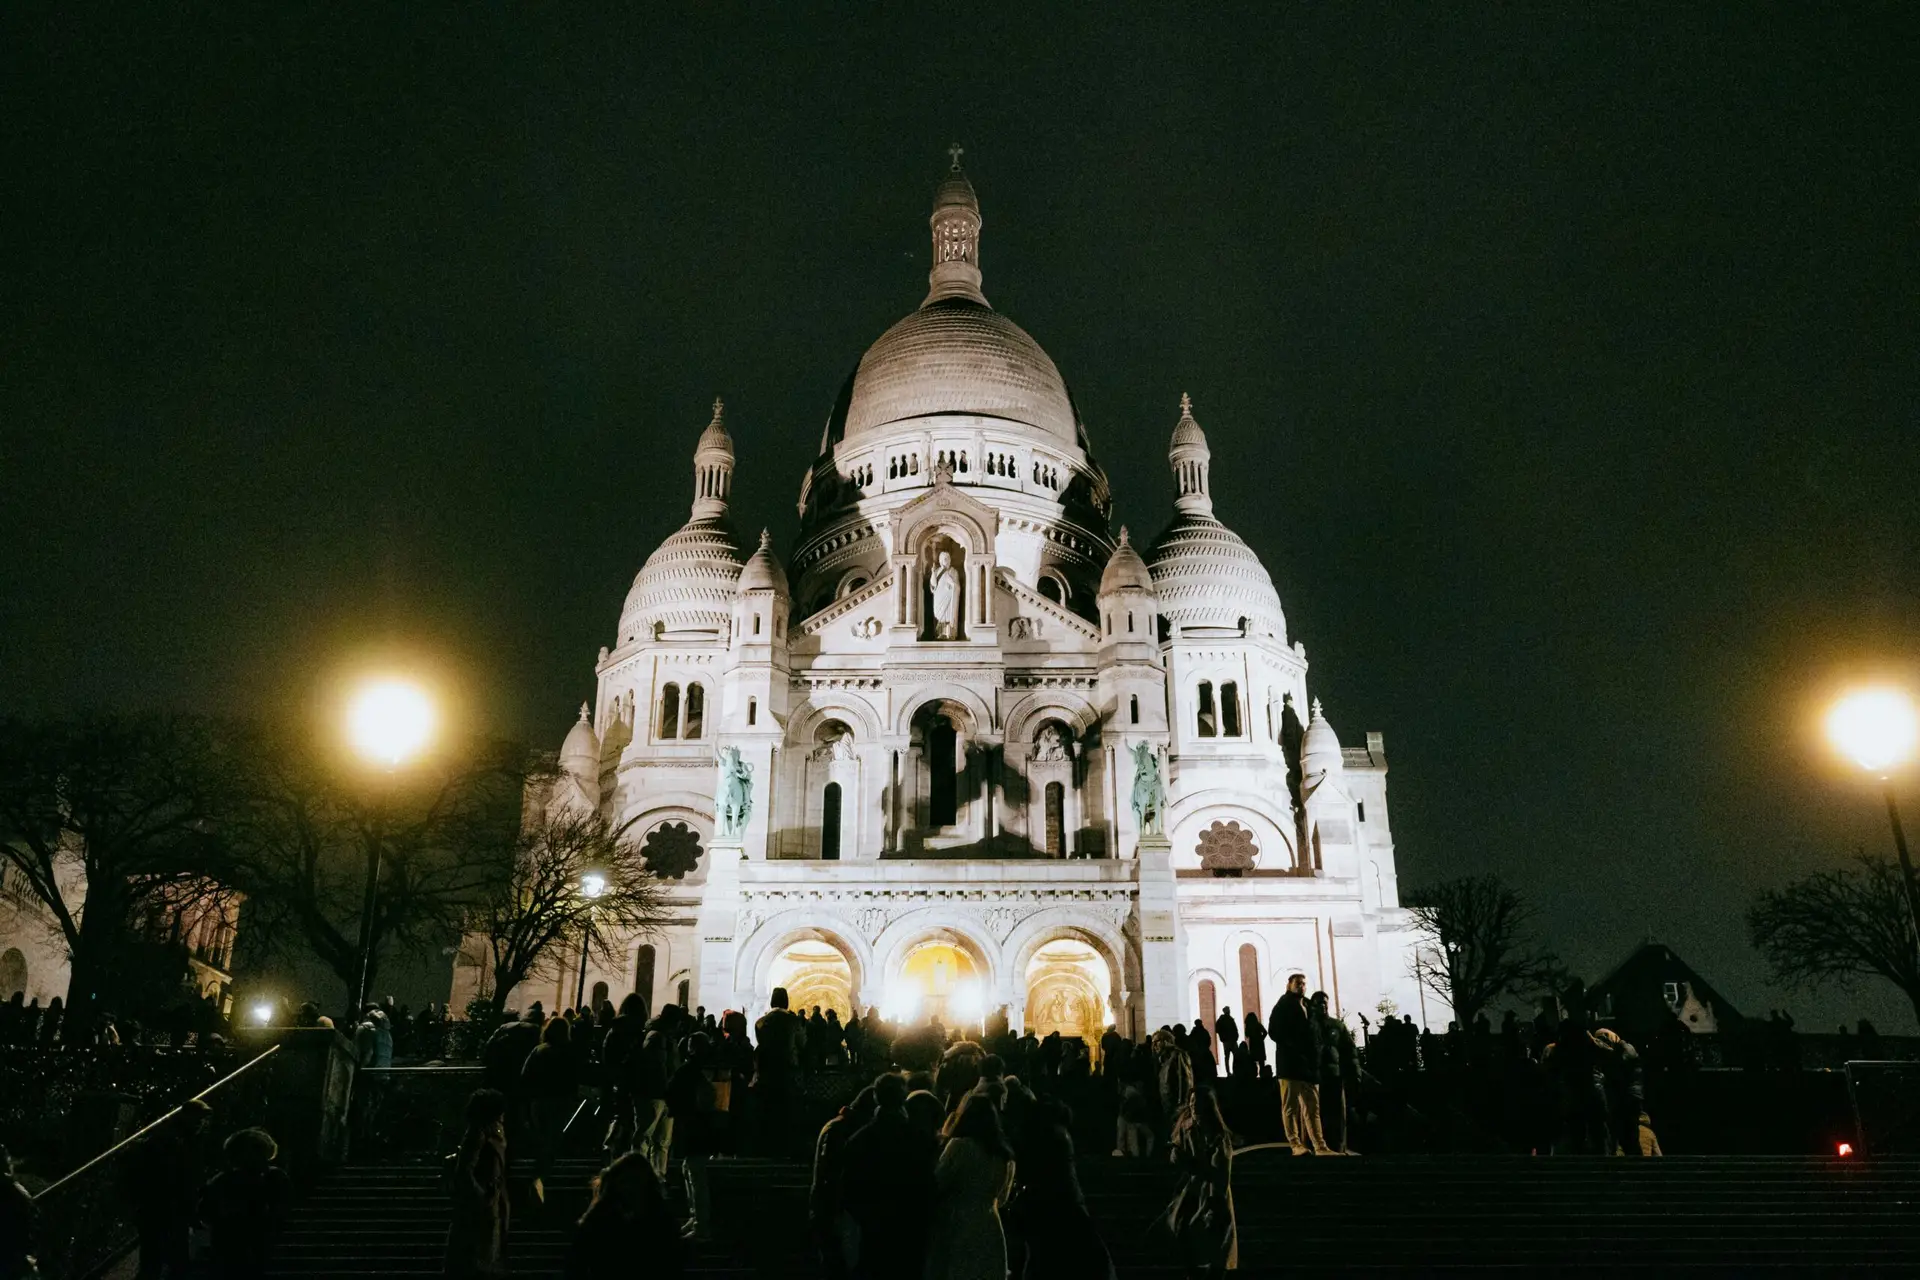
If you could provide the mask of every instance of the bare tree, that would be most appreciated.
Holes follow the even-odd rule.
[[[1900,867],[1890,859],[1860,852],[1853,860],[1854,867],[1811,875],[1779,889],[1763,892],[1746,914],[1751,943],[1766,956],[1773,978],[1787,986],[1803,988],[1831,981],[1845,988],[1862,976],[1885,978],[1904,992],[1920,1017],[1920,962]]]
[[[350,1007],[365,982],[369,994],[383,954],[398,948],[441,947],[455,940],[466,914],[511,855],[520,793],[527,775],[521,755],[509,748],[481,745],[462,757],[384,775],[355,770],[283,743],[262,742],[250,771],[246,816],[233,824],[239,877],[249,897],[249,929],[263,932],[282,955],[304,946],[338,978]],[[369,868],[378,868],[372,895],[368,895]]]
[[[571,943],[584,937],[608,959],[612,938],[652,929],[666,922],[664,895],[628,825],[615,827],[603,817],[561,805],[534,804],[523,825],[507,876],[490,886],[469,916],[469,929],[485,941],[491,986],[488,993],[498,1000],[532,976],[556,976]],[[582,889],[588,876],[598,878],[599,896],[590,898]]]
[[[1495,875],[1444,880],[1409,895],[1408,905],[1415,918],[1427,954],[1417,963],[1416,978],[1426,989],[1448,1002],[1456,1020],[1465,1026],[1498,998],[1554,985],[1562,971],[1552,953],[1536,948],[1530,940],[1534,909]]]
[[[223,892],[227,860],[219,822],[230,801],[229,737],[207,720],[159,716],[99,717],[37,724],[11,719],[0,724],[0,861],[11,873],[5,881],[16,906],[30,904],[60,936],[70,956],[69,1009],[85,1017],[135,986],[152,989],[149,923]]]

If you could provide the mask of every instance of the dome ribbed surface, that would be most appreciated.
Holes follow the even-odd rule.
[[[1130,543],[1127,532],[1123,527],[1120,542],[1104,569],[1098,590],[1103,595],[1129,588],[1150,592],[1155,591],[1155,584],[1146,564]]]
[[[1234,628],[1242,617],[1250,619],[1252,631],[1285,640],[1285,624],[1281,603],[1266,568],[1239,536],[1209,515],[1181,513],[1156,542],[1147,560],[1162,615],[1179,626]]]
[[[1063,447],[1076,444],[1075,418],[1065,385],[1051,358],[1023,329],[991,308],[964,298],[948,298],[929,304],[893,325],[864,355],[856,373],[845,421],[845,439],[880,430],[895,422],[936,414],[963,413],[1006,419],[1035,428]]]
[[[699,631],[721,634],[728,627],[743,560],[732,534],[722,518],[694,519],[668,538],[650,555],[634,581],[621,615],[619,642],[651,638],[655,622],[664,623],[666,632]]]

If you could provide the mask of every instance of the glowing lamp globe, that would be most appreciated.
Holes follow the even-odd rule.
[[[1920,742],[1920,715],[1905,691],[1886,687],[1857,690],[1845,696],[1830,710],[1826,722],[1827,735],[1837,750],[1868,771],[1882,774],[1910,760]]]
[[[365,758],[391,768],[418,754],[431,739],[436,719],[431,701],[420,687],[402,680],[388,679],[369,683],[356,694],[349,705],[347,721],[348,739],[355,750]]]
[[[255,1005],[252,1011],[255,1022],[260,1025],[264,1026],[271,1022],[273,1014],[272,1005],[265,1003]]]
[[[580,880],[581,892],[587,899],[596,899],[604,893],[607,887],[607,881],[604,875],[590,872],[582,875]]]

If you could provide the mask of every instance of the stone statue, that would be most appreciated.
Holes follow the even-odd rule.
[[[1060,729],[1057,725],[1050,722],[1042,727],[1037,737],[1033,757],[1036,762],[1049,763],[1062,762],[1068,759],[1067,748]]]
[[[1157,758],[1151,745],[1145,742],[1136,742],[1131,749],[1134,759],[1134,774],[1131,795],[1132,812],[1139,832],[1144,835],[1164,835],[1163,825],[1166,794]]]
[[[752,809],[751,790],[752,766],[743,761],[737,748],[728,745],[719,751],[719,784],[715,799],[717,834],[723,838],[740,836],[748,823]]]
[[[950,553],[943,550],[938,554],[936,566],[929,575],[935,638],[941,640],[955,639],[958,633],[960,588],[961,580],[959,571],[952,565]]]

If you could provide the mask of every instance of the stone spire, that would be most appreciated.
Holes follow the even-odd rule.
[[[960,166],[961,147],[956,143],[950,148],[951,168],[937,189],[930,221],[933,245],[933,266],[929,276],[930,292],[923,306],[948,298],[961,297],[985,305],[979,261],[979,241],[982,219],[976,193]]]
[[[695,489],[692,513],[694,519],[712,519],[726,515],[730,493],[734,456],[733,443],[724,423],[722,399],[716,398],[713,403],[713,417],[699,438],[694,455]]]
[[[1209,486],[1210,452],[1205,436],[1193,416],[1191,398],[1184,392],[1181,397],[1181,417],[1172,434],[1169,451],[1169,461],[1177,483],[1176,509],[1184,513],[1211,515],[1212,507]]]

